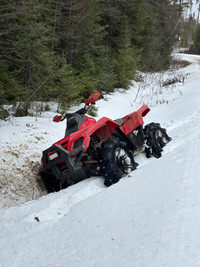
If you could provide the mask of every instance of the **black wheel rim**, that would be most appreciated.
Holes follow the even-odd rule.
[[[131,172],[133,170],[132,161],[128,153],[123,148],[119,147],[117,149],[116,147],[115,154],[115,160],[117,164],[122,172],[127,174]]]

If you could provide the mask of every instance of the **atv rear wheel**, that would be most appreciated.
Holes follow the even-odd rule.
[[[161,157],[161,153],[163,150],[162,148],[170,141],[173,139],[167,135],[166,130],[167,129],[161,128],[161,127],[159,123],[151,123],[147,125],[146,125],[144,129],[144,133],[146,142],[145,153],[146,151],[146,157],[148,158],[152,156],[159,158]]]
[[[101,156],[100,165],[100,171],[104,176],[105,180],[104,185],[109,186],[119,181],[123,174],[127,174],[136,169],[137,164],[135,162],[133,157],[133,153],[127,148],[127,146],[126,142],[121,141],[118,137],[114,137],[114,138],[107,140],[102,146],[101,153],[100,158]]]

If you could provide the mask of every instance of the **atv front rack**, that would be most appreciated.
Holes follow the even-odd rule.
[[[55,176],[57,180],[65,179],[68,182],[76,182],[80,180],[80,178],[87,177],[82,168],[80,162],[77,157],[73,156],[81,152],[84,148],[85,150],[85,145],[83,145],[79,146],[71,151],[70,152],[58,145],[56,144],[44,151],[43,152],[43,168],[48,172],[49,172]]]

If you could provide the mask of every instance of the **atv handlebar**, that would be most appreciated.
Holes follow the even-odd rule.
[[[79,109],[79,110],[75,112],[73,112],[81,115],[85,115],[88,111],[92,104],[96,104],[95,103],[99,98],[101,94],[98,92],[91,94],[89,98],[86,101],[85,99],[85,104],[84,108]],[[53,117],[53,121],[55,122],[59,122],[64,120],[69,117],[72,117],[70,116],[74,113],[66,113],[63,117],[62,113],[61,115],[56,115]]]
[[[53,118],[54,123],[55,122],[59,122],[63,120],[64,120],[63,117],[63,115],[55,115]]]
[[[86,105],[93,104],[98,100],[101,94],[98,92],[91,94],[89,98],[86,100],[85,99],[85,103]]]

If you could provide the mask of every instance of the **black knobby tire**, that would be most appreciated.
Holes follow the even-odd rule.
[[[48,193],[51,193],[60,191],[62,189],[67,188],[63,186],[62,185],[61,181],[57,180],[54,175],[50,174],[46,172],[42,169],[40,169],[39,174],[46,188]]]
[[[167,129],[161,128],[161,127],[159,123],[151,123],[147,125],[146,125],[144,129],[144,133],[146,142],[145,153],[146,151],[146,157],[148,158],[152,156],[157,157],[155,158],[160,158],[162,154],[163,148],[168,142],[172,140],[172,138],[167,135],[166,130]]]
[[[100,163],[100,171],[104,177],[105,179],[104,185],[109,186],[119,181],[123,174],[127,174],[136,169],[137,164],[135,162],[133,157],[133,153],[127,148],[127,146],[126,142],[121,141],[118,137],[114,137],[109,139],[102,145],[101,153],[100,158],[101,156]]]

